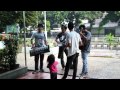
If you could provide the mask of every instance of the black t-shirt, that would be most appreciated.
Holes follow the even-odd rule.
[[[63,44],[61,45],[65,45],[66,41],[67,33],[62,33],[62,32],[58,34],[56,38],[60,40],[59,41]]]

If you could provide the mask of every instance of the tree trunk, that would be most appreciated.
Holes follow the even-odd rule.
[[[89,31],[91,32],[93,24],[93,21],[90,21],[90,26]]]

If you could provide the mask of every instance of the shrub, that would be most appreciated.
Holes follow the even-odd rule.
[[[2,60],[1,65],[5,68],[10,69],[10,70],[15,68],[16,63],[16,59],[18,46],[18,40],[15,35],[9,35],[9,37],[5,39],[4,40],[5,46],[6,46],[4,50],[4,54],[1,50],[2,55],[1,53],[1,62]]]

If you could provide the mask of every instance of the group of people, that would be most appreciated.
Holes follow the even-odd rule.
[[[68,26],[64,24],[61,25],[61,30],[62,30],[57,36],[55,40],[57,42],[59,47],[58,58],[60,58],[61,62],[62,69],[64,70],[64,74],[62,78],[62,79],[66,79],[70,68],[74,69],[73,70],[73,75],[72,79],[76,79],[77,70],[78,62],[78,57],[81,50],[81,56],[83,64],[82,71],[80,75],[80,78],[88,76],[88,55],[90,52],[91,33],[91,32],[86,29],[85,25],[81,25],[79,26],[79,30],[77,33],[74,29],[74,25],[73,22],[69,22],[68,25]],[[43,31],[43,26],[42,24],[38,24],[38,32],[34,33],[31,38],[31,41],[32,47],[43,47],[48,44],[47,43],[45,35]],[[51,79],[57,79],[57,65],[59,63],[55,60],[55,56],[52,54],[48,56],[47,60],[48,64],[47,66],[50,70]],[[40,54],[35,56],[35,71],[33,73],[39,72],[38,71],[38,67],[39,55],[40,57],[40,71],[44,73],[43,66],[44,53],[40,53]],[[67,57],[67,61],[65,65],[64,56],[64,51]],[[35,37],[35,44],[33,44],[33,40]],[[66,32],[67,28],[68,28],[70,32]]]

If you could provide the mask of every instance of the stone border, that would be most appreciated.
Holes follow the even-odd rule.
[[[20,76],[24,74],[28,71],[27,68],[28,67],[20,67],[20,68],[13,70],[9,71],[5,73],[0,74],[0,79],[15,79]]]

